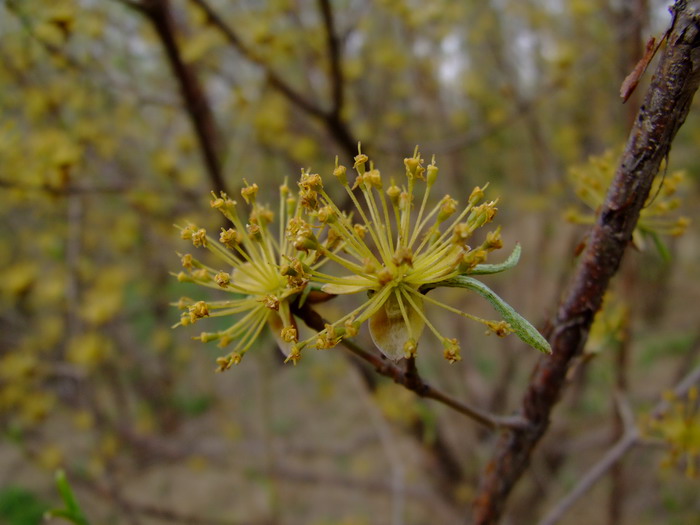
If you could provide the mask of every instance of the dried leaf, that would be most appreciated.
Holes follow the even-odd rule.
[[[626,77],[621,86],[620,91],[620,95],[623,99],[623,103],[627,101],[636,88],[640,80],[664,39],[663,38],[659,41],[659,45],[656,45],[656,39],[652,36],[647,42],[644,56],[640,59],[631,73]]]

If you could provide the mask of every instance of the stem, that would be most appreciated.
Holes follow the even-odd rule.
[[[514,429],[523,427],[524,421],[520,416],[503,416],[495,415],[457,400],[427,384],[419,375],[416,369],[406,372],[394,364],[361,347],[351,340],[343,339],[342,344],[352,353],[361,359],[372,365],[379,374],[392,379],[395,382],[414,392],[420,397],[431,399],[443,404],[491,429],[504,428]],[[318,331],[323,330],[327,322],[316,312],[306,305],[295,313],[311,328]]]
[[[192,67],[186,64],[182,58],[177,42],[175,25],[170,8],[169,0],[150,0],[137,3],[132,2],[126,3],[148,18],[151,23],[164,49],[173,74],[178,83],[186,109],[197,138],[207,173],[216,193],[223,192],[228,192],[223,176],[220,159],[220,150],[223,143],[216,125],[211,107],[197,76]]]

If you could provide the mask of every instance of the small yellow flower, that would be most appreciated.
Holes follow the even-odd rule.
[[[685,475],[691,479],[700,477],[700,412],[698,408],[698,387],[692,386],[685,397],[678,399],[673,392],[666,393],[666,400],[669,404],[669,408],[661,417],[647,416],[644,427],[649,436],[661,438],[668,447],[663,463],[667,467],[676,466],[685,470]]]
[[[308,250],[299,252],[294,249],[297,239],[289,239],[285,226],[287,222],[306,225],[304,231],[297,232],[298,236],[314,236],[306,220],[311,219],[299,203],[301,199],[292,195],[286,184],[280,187],[281,196],[279,209],[280,233],[276,239],[268,228],[274,217],[271,211],[257,202],[258,185],[245,186],[241,192],[250,209],[247,223],[240,218],[238,203],[223,193],[218,197],[212,193],[211,205],[232,222],[232,228],[222,230],[217,241],[203,229],[190,225],[181,229],[181,238],[193,241],[193,246],[206,248],[230,270],[218,270],[205,265],[190,254],[181,255],[184,271],[177,274],[178,280],[229,292],[235,298],[218,301],[197,301],[183,297],[176,305],[183,311],[178,327],[193,324],[204,318],[234,315],[239,317],[229,328],[215,332],[204,332],[195,338],[203,342],[216,341],[221,349],[235,342],[235,346],[231,352],[217,359],[218,370],[223,371],[240,362],[241,358],[254,343],[265,326],[269,325],[281,350],[294,362],[299,357],[293,347],[297,340],[297,327],[291,311],[291,304],[306,287],[312,270],[323,264],[324,259],[317,250],[323,243],[306,246]]]
[[[313,189],[313,199],[307,199],[307,204],[318,216],[334,218],[326,224],[342,241],[342,252],[317,247],[313,239],[303,238],[296,248],[312,247],[350,272],[343,276],[334,276],[314,268],[310,273],[314,281],[323,283],[322,290],[330,294],[349,294],[364,292],[370,297],[364,304],[325,328],[314,340],[318,348],[329,348],[357,331],[347,329],[346,322],[351,319],[354,327],[368,320],[371,335],[377,347],[388,357],[395,360],[415,355],[419,338],[425,326],[441,341],[445,349],[445,357],[452,362],[459,360],[459,346],[455,340],[443,337],[424,314],[424,303],[428,302],[481,322],[487,322],[453,308],[425,295],[425,289],[465,272],[482,262],[487,252],[502,247],[498,230],[490,234],[482,245],[473,249],[467,244],[475,230],[491,221],[496,214],[496,201],[479,204],[483,197],[483,189],[476,187],[459,213],[456,199],[446,196],[430,211],[427,206],[438,171],[434,158],[427,171],[416,147],[415,155],[405,160],[406,180],[401,187],[393,181],[385,188],[382,175],[371,163],[367,170],[369,159],[360,152],[355,158],[356,178],[352,188],[359,188],[366,207],[362,206],[348,184],[346,168],[336,165],[334,174],[345,188],[356,209],[358,222],[354,225],[348,216],[341,212],[319,182]],[[413,221],[414,203],[419,185],[423,188],[417,215]],[[303,178],[299,187],[306,188],[308,184]],[[505,327],[499,325],[497,332],[507,332]],[[299,347],[305,346],[310,340],[299,343]]]
[[[676,210],[680,207],[681,202],[677,194],[686,177],[683,171],[676,171],[654,179],[647,204],[642,208],[638,222],[633,234],[634,245],[641,250],[646,246],[645,238],[651,239],[664,256],[665,251],[658,236],[681,236],[690,224],[690,218],[675,215]],[[589,213],[583,213],[573,208],[568,210],[565,215],[567,221],[579,224],[593,224],[595,220],[595,213],[603,203],[609,186],[614,178],[619,150],[610,149],[598,156],[591,156],[587,163],[569,169],[569,179],[577,196],[589,209]]]

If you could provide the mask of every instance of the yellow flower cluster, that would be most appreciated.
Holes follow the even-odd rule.
[[[302,170],[296,194],[285,185],[281,187],[279,239],[270,234],[273,213],[256,202],[257,185],[248,185],[240,192],[250,207],[247,224],[240,217],[238,204],[225,195],[212,199],[211,206],[221,211],[234,227],[222,230],[217,242],[204,230],[191,225],[181,229],[182,238],[191,240],[195,247],[206,248],[232,269],[232,273],[207,266],[189,254],[181,255],[184,271],[177,275],[179,280],[228,291],[237,297],[229,300],[210,302],[181,299],[178,305],[183,311],[179,325],[189,325],[205,317],[241,314],[240,319],[224,331],[202,333],[198,338],[204,342],[217,340],[222,348],[236,341],[236,347],[226,356],[218,359],[219,371],[238,363],[267,323],[288,359],[296,363],[305,347],[332,348],[345,338],[356,336],[362,324],[368,321],[371,338],[383,354],[393,360],[415,356],[421,334],[426,325],[442,344],[445,358],[453,363],[461,358],[458,340],[443,336],[425,314],[424,305],[430,303],[484,324],[489,331],[502,337],[514,331],[530,345],[547,352],[548,346],[535,330],[489,290],[464,274],[495,273],[516,264],[519,247],[511,265],[483,265],[489,252],[501,248],[500,228],[490,232],[475,248],[468,245],[474,231],[492,221],[497,211],[496,201],[484,202],[484,188],[475,187],[462,206],[447,194],[431,208],[427,205],[439,171],[434,160],[426,166],[417,148],[412,157],[404,159],[406,177],[400,184],[392,179],[386,184],[380,172],[361,151],[355,158],[355,178],[351,188],[346,168],[337,162],[333,173],[355,208],[351,215],[340,209],[325,190],[321,175]],[[367,298],[362,304],[305,340],[300,340],[294,316],[312,289],[333,295],[362,293]],[[426,295],[428,291],[438,286],[459,286],[472,289],[488,299],[506,320],[493,322],[470,315]],[[332,274],[322,266],[330,260],[340,272]]]
[[[225,290],[233,294],[233,299],[207,302],[181,298],[177,305],[183,310],[178,326],[190,325],[205,317],[216,317],[243,314],[241,318],[227,329],[215,332],[204,332],[197,338],[204,342],[217,341],[222,349],[237,340],[234,350],[217,360],[219,370],[225,370],[236,364],[255,341],[265,325],[269,325],[280,347],[290,359],[296,360],[298,356],[289,354],[298,338],[297,326],[291,311],[291,304],[306,288],[312,270],[323,264],[324,259],[318,250],[298,251],[296,247],[303,243],[303,236],[312,230],[306,221],[304,210],[298,204],[301,194],[295,197],[285,183],[280,189],[280,235],[277,239],[270,233],[269,226],[274,219],[274,212],[256,202],[258,187],[255,183],[242,189],[241,194],[251,209],[246,222],[239,215],[239,204],[223,193],[219,196],[212,194],[211,206],[222,213],[235,227],[221,230],[217,241],[203,229],[190,225],[181,229],[181,237],[191,241],[195,247],[206,248],[230,268],[230,272],[209,267],[189,254],[180,255],[184,270],[176,276],[182,282],[192,282],[206,287]],[[283,234],[286,223],[297,225],[297,238]]]
[[[650,416],[643,420],[643,427],[649,436],[662,439],[668,447],[662,464],[666,467],[679,467],[684,470],[687,477],[692,479],[700,476],[700,413],[698,406],[698,387],[692,386],[684,398],[679,398],[672,392],[667,393],[664,397],[669,406],[669,410],[659,417]]]
[[[326,254],[350,273],[346,275],[336,276],[317,270],[312,271],[313,280],[323,284],[322,291],[331,294],[350,294],[364,292],[370,297],[362,305],[327,327],[316,337],[316,347],[331,348],[347,333],[349,324],[355,328],[368,320],[370,333],[377,347],[388,357],[395,360],[415,355],[419,338],[426,325],[442,343],[445,357],[452,362],[460,359],[457,340],[442,336],[424,314],[424,303],[429,302],[468,317],[480,320],[433,299],[424,293],[426,288],[466,272],[485,260],[487,253],[502,246],[499,230],[490,233],[478,248],[472,249],[466,244],[476,229],[491,221],[496,213],[495,201],[479,204],[485,194],[481,188],[474,188],[462,210],[458,212],[458,202],[446,194],[430,211],[426,205],[439,171],[434,161],[426,168],[417,149],[412,157],[405,159],[405,184],[399,187],[393,179],[386,186],[379,170],[370,164],[368,169],[368,158],[361,152],[355,159],[356,178],[351,189],[344,166],[337,166],[334,172],[354,205],[360,220],[355,224],[339,210],[322,188],[318,188],[316,212],[319,216],[327,211],[332,219],[328,221],[329,227],[343,242],[343,254]],[[414,199],[423,190],[417,217],[413,220]],[[353,192],[359,188],[366,207],[366,212]]]
[[[690,224],[690,219],[684,216],[673,216],[680,206],[681,201],[677,194],[685,179],[683,171],[676,171],[661,177],[656,177],[651,188],[649,202],[641,211],[637,226],[633,233],[633,242],[640,250],[645,247],[645,238],[650,238],[663,253],[663,248],[660,243],[659,235],[678,236],[682,235]],[[572,167],[569,171],[569,179],[578,198],[589,208],[590,212],[584,214],[573,207],[566,212],[566,219],[571,222],[581,224],[593,224],[595,220],[595,213],[604,201],[606,192],[614,177],[619,151],[611,149],[598,156],[591,156],[586,164]]]

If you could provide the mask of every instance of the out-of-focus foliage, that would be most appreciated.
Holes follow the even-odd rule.
[[[162,41],[149,17],[130,7],[136,0],[4,0],[0,5],[0,429],[0,472],[14,472],[45,501],[53,497],[49,474],[60,466],[85,483],[75,484],[94,522],[105,523],[153,504],[177,513],[249,522],[286,514],[309,523],[372,523],[375,516],[387,516],[389,503],[406,506],[406,522],[455,522],[462,519],[461,502],[475,492],[479,470],[491,444],[470,422],[391,390],[399,387],[379,379],[375,396],[385,416],[383,426],[370,418],[354,370],[338,350],[307,353],[305,367],[281,367],[271,337],[256,338],[257,349],[230,375],[212,375],[210,351],[192,339],[194,330],[170,330],[179,318],[170,303],[197,290],[169,276],[182,242],[172,224],[193,224],[218,232],[221,218],[209,212],[208,195],[215,188]],[[348,146],[360,140],[371,156],[389,160],[384,172],[402,172],[402,160],[418,143],[426,156],[435,155],[442,169],[435,190],[465,201],[471,188],[491,181],[490,190],[501,196],[504,244],[525,246],[520,267],[487,283],[540,328],[553,312],[585,229],[566,224],[561,214],[576,198],[567,178],[568,170],[624,141],[636,100],[621,106],[617,90],[643,48],[620,23],[633,18],[623,1],[491,0],[487,1],[331,0],[344,97],[332,120],[334,79],[324,18],[316,2],[210,0],[209,5],[237,35],[235,46],[192,0],[146,1],[168,7],[178,52],[211,107],[223,180],[232,196],[244,186],[243,178],[259,183],[261,201],[272,201],[285,177],[295,178],[304,167],[331,174],[336,153],[345,165],[353,164]],[[695,334],[697,293],[697,235],[667,240],[669,262],[629,253],[626,291],[639,294],[630,315],[632,345],[644,346],[651,331],[659,348]],[[514,351],[446,316],[428,312],[440,332],[454,334],[462,346],[462,363],[448,369],[438,352],[423,352],[417,363],[427,379],[458,396],[506,414],[513,411],[537,355]],[[591,359],[591,386],[568,409],[556,432],[585,433],[606,424],[610,375],[602,360]],[[656,203],[681,168],[687,172],[686,200],[679,213],[692,215],[696,210],[699,128],[694,109],[673,147],[669,171]],[[542,501],[558,497],[557,486],[589,464],[585,453],[544,444],[534,469]],[[651,365],[631,359],[630,384],[635,400],[652,398],[672,377],[680,359],[698,360],[691,344],[675,352],[657,352]],[[638,464],[628,498],[655,511],[653,523],[664,522],[675,510],[659,510],[651,473]],[[645,36],[665,29],[669,19],[662,2],[651,2],[640,18]],[[491,312],[463,290],[432,291],[484,317]],[[341,297],[322,307],[329,318],[341,318]],[[321,111],[313,114],[276,80]],[[332,125],[340,120],[350,141]],[[213,332],[227,327],[211,319]]]
[[[0,492],[0,519],[9,525],[38,525],[42,521],[44,513],[48,507],[45,503],[38,499],[35,494],[19,487],[11,486],[3,488]]]
[[[685,172],[677,171],[656,178],[652,186],[649,201],[641,211],[640,217],[633,234],[633,241],[640,250],[645,247],[645,238],[651,239],[662,254],[668,258],[667,252],[659,236],[681,236],[690,224],[690,218],[683,216],[678,217],[676,211],[681,205],[681,199],[677,194],[685,179]],[[582,213],[574,208],[568,209],[566,216],[569,221],[582,224],[594,224],[595,214],[602,205],[608,188],[612,181],[616,171],[619,152],[611,149],[598,156],[591,156],[586,164],[570,167],[569,178],[577,196],[589,208],[588,213]]]
[[[646,417],[645,425],[649,436],[662,439],[668,446],[668,451],[661,464],[668,468],[679,468],[690,478],[697,478],[699,474],[698,468],[700,460],[700,412],[698,408],[698,387],[692,387],[684,399],[680,399],[671,392],[665,395],[666,401],[671,405],[669,411],[660,417]]]

